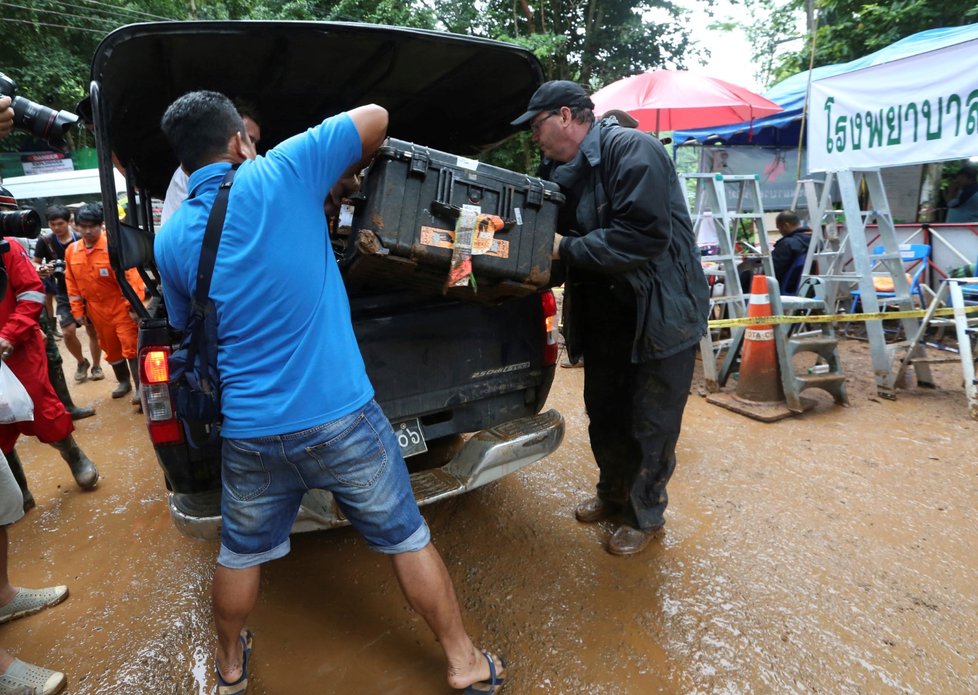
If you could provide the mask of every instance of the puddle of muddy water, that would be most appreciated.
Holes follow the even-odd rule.
[[[579,525],[571,515],[575,502],[590,494],[596,474],[587,443],[581,370],[559,370],[551,401],[567,418],[567,438],[556,456],[469,495],[424,508],[433,536],[454,580],[470,631],[478,643],[497,650],[512,662],[506,692],[611,695],[639,693],[978,693],[978,618],[975,495],[978,490],[978,445],[952,370],[939,373],[947,391],[907,393],[894,403],[879,402],[864,381],[854,380],[849,410],[824,403],[805,417],[765,426],[712,406],[694,395],[689,402],[664,537],[641,556],[615,559],[603,550],[612,524]],[[213,693],[209,585],[216,545],[182,538],[169,522],[162,481],[140,417],[107,396],[113,384],[99,381],[71,387],[79,403],[95,402],[99,415],[79,422],[76,436],[104,475],[96,492],[80,493],[54,450],[29,440],[18,446],[39,507],[11,529],[11,580],[29,586],[68,583],[72,596],[62,605],[0,627],[0,643],[22,658],[68,672],[71,693]],[[261,597],[249,625],[255,632],[251,693],[447,693],[440,650],[424,624],[405,605],[386,559],[370,552],[350,530],[295,536],[291,555],[264,568]]]

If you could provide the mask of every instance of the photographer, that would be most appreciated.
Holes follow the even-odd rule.
[[[42,279],[52,277],[56,285],[56,307],[58,322],[61,328],[65,346],[78,363],[74,377],[75,383],[82,383],[89,378],[89,368],[91,368],[90,377],[93,381],[104,379],[104,374],[100,365],[101,353],[96,332],[92,324],[85,327],[92,356],[91,364],[84,356],[81,343],[77,335],[77,323],[72,315],[64,271],[65,250],[72,243],[81,237],[70,228],[71,214],[67,206],[55,205],[48,208],[46,212],[47,221],[50,232],[42,232],[35,247],[34,262],[39,264],[38,273]]]

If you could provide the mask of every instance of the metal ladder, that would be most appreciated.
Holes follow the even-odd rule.
[[[966,305],[961,286],[978,284],[978,278],[948,278],[943,281],[937,292],[911,341],[911,345],[922,349],[927,329],[931,326],[955,326],[959,354],[963,372],[965,391],[968,403],[970,417],[978,421],[978,385],[975,378],[975,358],[972,349],[972,336],[978,335],[978,317],[969,318],[965,311]],[[932,362],[946,362],[947,358],[934,358],[915,356],[914,350],[907,350],[896,372],[895,379],[898,383],[911,363],[918,370],[920,365]],[[934,312],[945,303],[946,298],[950,298],[953,314],[951,318],[936,317]]]
[[[711,317],[720,308],[728,318],[744,318],[747,314],[747,299],[740,286],[737,264],[746,257],[736,252],[738,227],[746,222],[752,224],[757,240],[756,244],[747,244],[754,256],[759,260],[764,274],[773,277],[774,273],[764,221],[764,214],[758,175],[727,175],[715,173],[680,174],[681,182],[685,188],[687,181],[696,181],[695,209],[689,209],[694,228],[694,233],[698,234],[704,219],[710,214],[716,229],[719,253],[703,259],[718,263],[718,269],[706,271],[723,282],[724,295],[711,298]],[[709,330],[700,343],[706,389],[714,393],[724,384],[732,370],[743,339],[744,327],[734,327],[729,339],[715,341]],[[723,365],[718,365],[718,357],[725,348],[726,356]]]
[[[815,330],[797,333],[798,324],[775,324],[775,339],[785,400],[788,410],[798,414],[813,406],[814,402],[801,396],[805,389],[816,388],[829,392],[837,405],[849,405],[845,382],[845,375],[838,351],[838,340],[834,325],[830,323],[820,322]],[[780,296],[775,278],[768,278],[772,312],[778,315],[791,315],[824,313],[827,305],[824,296],[824,288],[820,280],[814,278],[804,279],[799,287],[799,296]],[[796,372],[794,357],[799,354],[813,353],[824,371]]]
[[[818,181],[800,181],[799,187],[804,193],[813,224],[813,236],[802,280],[812,276],[811,271],[815,261],[819,264],[818,277],[824,285],[824,301],[829,311],[835,312],[840,301],[848,298],[854,284],[859,289],[864,314],[880,312],[880,305],[873,282],[873,269],[877,261],[892,278],[895,297],[886,299],[886,306],[894,306],[899,310],[909,310],[914,308],[892,217],[879,168],[859,170],[845,170],[827,173],[821,192],[817,191]],[[886,343],[882,319],[866,321],[878,395],[893,400],[900,370],[893,367],[896,348],[905,347],[914,367],[918,383],[922,385],[932,385],[930,369],[923,360],[923,347],[912,342],[890,345]],[[866,226],[873,222],[877,223],[884,254],[871,257],[867,245]],[[830,210],[832,183],[837,181],[842,201],[842,210]],[[900,319],[906,337],[917,333],[920,322],[914,318]],[[865,183],[869,196],[869,210],[861,210],[857,191],[861,183]],[[840,212],[845,218],[845,231],[840,233],[835,222]],[[850,259],[853,265],[853,270],[847,269]]]
[[[830,173],[826,182],[813,179],[802,179],[798,181],[792,202],[792,209],[797,212],[802,209],[808,210],[807,219],[813,230],[812,239],[803,269],[800,283],[812,277],[814,268],[830,275],[842,273],[846,256],[842,251],[843,239],[840,235],[838,220],[843,213],[842,209],[832,209],[832,181]],[[828,313],[836,313],[840,301],[848,299],[850,295],[847,288],[842,296],[838,296],[840,283],[822,283],[820,287]],[[799,206],[800,199],[805,201],[805,206]]]

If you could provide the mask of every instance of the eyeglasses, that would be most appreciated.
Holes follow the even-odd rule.
[[[535,135],[538,135],[540,128],[545,121],[554,116],[559,114],[559,111],[552,111],[542,118],[540,118],[531,123],[530,128],[531,132]]]

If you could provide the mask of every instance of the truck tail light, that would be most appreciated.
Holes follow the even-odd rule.
[[[141,349],[139,361],[141,398],[151,441],[155,444],[179,443],[183,441],[183,429],[174,412],[170,392],[168,362],[171,350],[168,346],[151,346]]]
[[[545,329],[546,341],[544,349],[543,362],[543,366],[551,366],[556,364],[558,355],[557,324],[557,306],[555,296],[551,290],[547,290],[540,293]]]

